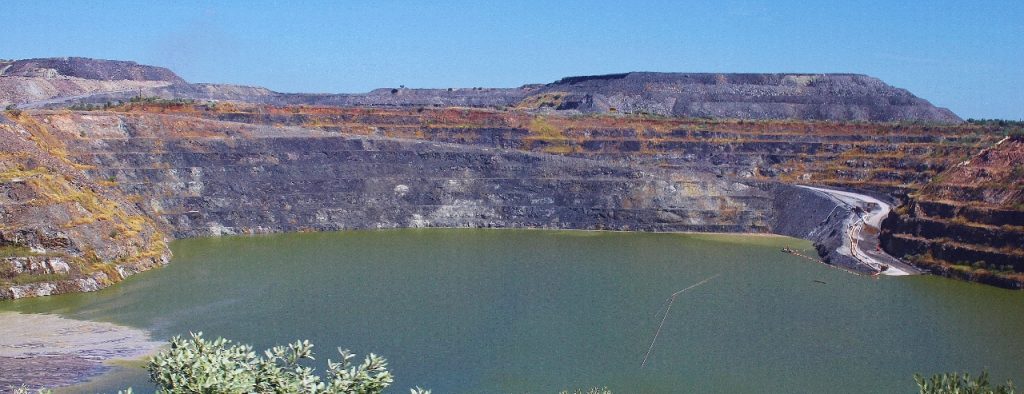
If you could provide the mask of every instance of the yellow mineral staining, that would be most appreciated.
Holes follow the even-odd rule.
[[[529,127],[530,135],[526,138],[527,142],[531,147],[535,146],[537,141],[542,141],[543,145],[542,150],[547,153],[558,154],[563,154],[572,153],[574,149],[569,140],[565,135],[563,130],[550,123],[543,117],[538,116],[534,118]]]

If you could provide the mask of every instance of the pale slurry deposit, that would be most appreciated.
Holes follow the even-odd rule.
[[[0,312],[0,391],[6,391],[24,385],[28,387],[56,387],[70,385],[100,374],[110,369],[108,362],[115,360],[127,360],[138,359],[154,352],[162,343],[153,340],[146,331],[110,323],[75,320],[54,315],[40,314],[24,314],[12,312]]]

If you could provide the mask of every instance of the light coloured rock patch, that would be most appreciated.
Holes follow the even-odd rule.
[[[24,314],[13,312],[0,312],[0,391],[23,385],[31,387],[57,387],[82,382],[95,375],[107,370],[105,363],[112,360],[126,360],[137,359],[152,353],[163,343],[152,340],[148,332],[111,323],[76,320],[48,314]],[[39,368],[56,368],[56,371],[43,371]]]
[[[61,355],[72,354],[103,361],[110,359],[133,359],[148,354],[162,344],[153,340],[146,331],[118,325],[111,323],[76,320],[48,314],[25,314],[13,312],[0,312],[0,357],[24,357]]]

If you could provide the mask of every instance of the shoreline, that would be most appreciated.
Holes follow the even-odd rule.
[[[287,234],[328,233],[351,232],[369,232],[403,230],[491,230],[502,231],[507,230],[569,232],[607,233],[667,234],[690,235],[752,236],[757,237],[774,237],[802,239],[788,235],[766,232],[713,232],[691,231],[655,231],[633,230],[599,229],[584,229],[541,227],[474,227],[470,226],[462,227],[424,226],[420,227],[394,227],[372,228],[359,228],[317,231],[296,231],[241,233],[217,235],[209,235],[180,238],[174,240],[207,238],[208,239],[238,237],[252,237],[271,236]]]
[[[72,319],[56,315],[0,311],[0,390],[12,390],[23,385],[31,389],[64,387],[84,383],[108,373],[122,362],[136,362],[155,353],[165,343],[154,341],[148,331],[111,323]]]
[[[798,232],[788,231],[776,228],[776,232],[737,232],[672,230],[666,231],[649,230],[597,229],[564,228],[560,227],[476,226],[472,225],[458,226],[359,227],[347,229],[299,231],[231,232],[204,235],[199,237],[256,236],[295,233],[320,232],[368,231],[380,231],[410,229],[478,229],[579,232],[590,233],[637,233],[693,235],[734,235],[760,237],[790,237],[810,241],[815,244],[820,256],[830,265],[850,265],[840,261],[832,261],[822,252],[822,248],[831,249],[831,247],[822,244],[816,234],[827,227],[835,225],[824,222],[807,221],[808,215],[815,216],[815,212],[805,212],[803,216],[795,214],[791,219],[786,215],[777,220],[803,223],[796,225]],[[170,250],[166,249],[167,253],[149,262],[126,269],[122,265],[115,270],[119,277],[104,276],[102,281],[90,281],[88,286],[77,286],[83,280],[74,278],[51,281],[42,281],[30,284],[0,288],[0,301],[73,293],[81,293],[101,290],[119,282],[129,276],[170,263]],[[817,195],[831,199],[834,204],[832,210],[843,207],[842,203],[825,193],[810,187],[781,183],[776,183],[774,187],[778,187],[809,191]],[[837,249],[837,253],[852,260],[856,258]],[[176,239],[186,239],[197,238],[192,235]],[[864,270],[860,273],[869,274],[871,270]],[[835,252],[828,249],[828,254]],[[847,267],[859,271],[854,267]]]

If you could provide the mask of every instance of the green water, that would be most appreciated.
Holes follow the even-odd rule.
[[[857,276],[779,252],[781,246],[810,250],[809,242],[784,237],[503,230],[391,230],[196,239],[175,242],[173,264],[96,293],[32,299],[0,304],[0,309],[57,313],[75,318],[108,321],[149,329],[157,339],[198,330],[264,347],[306,337],[318,345],[320,362],[333,355],[336,346],[386,355],[397,378],[393,392],[400,393],[417,384],[437,393],[548,393],[580,387],[607,386],[617,393],[724,392],[798,392],[819,393],[914,392],[912,373],[987,369],[998,379],[1024,377],[1024,293],[932,277],[870,278]],[[146,373],[136,367],[119,371],[81,389],[91,391],[144,385]],[[645,368],[639,366],[659,324],[666,296],[715,274],[720,276],[677,297]]]

